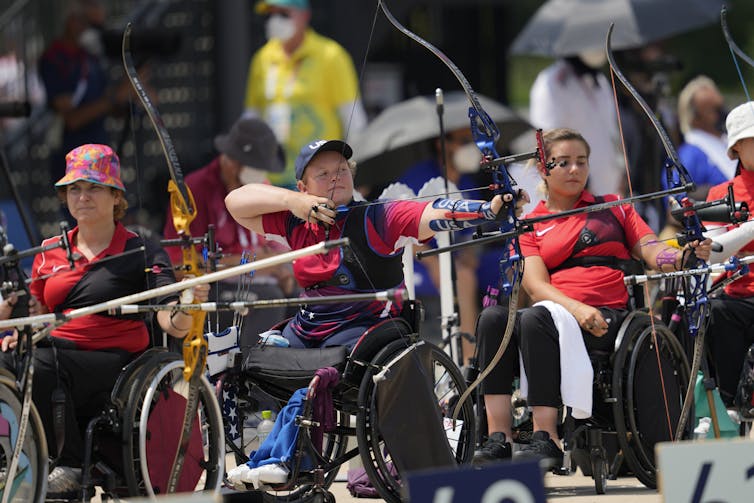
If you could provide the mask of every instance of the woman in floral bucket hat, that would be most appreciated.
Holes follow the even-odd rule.
[[[86,144],[71,150],[66,156],[66,173],[55,185],[62,201],[68,208],[77,224],[68,234],[75,267],[71,270],[64,249],[58,248],[39,253],[33,262],[31,292],[38,300],[41,312],[64,312],[176,282],[169,259],[163,250],[123,226],[119,221],[125,214],[127,206],[118,157],[108,145]],[[41,416],[51,455],[59,455],[58,464],[48,478],[48,497],[67,497],[79,492],[83,446],[77,412],[85,404],[87,410],[98,407],[96,400],[111,390],[123,366],[150,345],[148,330],[144,319],[137,315],[119,316],[100,313],[71,320],[52,331],[49,347],[40,347],[35,351],[33,399]],[[174,337],[183,338],[192,324],[189,313],[161,311],[155,316],[161,329]],[[56,436],[50,397],[59,389],[66,395],[64,438]],[[12,349],[16,344],[16,336],[3,338],[1,345],[0,365],[12,371],[16,369]],[[194,296],[201,301],[207,300],[209,287],[204,285],[193,289]],[[175,294],[156,299],[161,303],[176,303],[179,297]],[[53,236],[42,244],[52,244],[61,238]]]
[[[754,343],[754,270],[741,278],[727,285],[723,293],[711,300],[711,322],[708,331],[712,356],[723,401],[730,408],[734,408],[748,420],[754,419],[751,412],[751,398],[741,397],[740,380],[747,352]],[[711,188],[708,194],[708,201],[721,199],[727,195],[728,187],[732,183],[735,201],[747,203],[749,208],[754,208],[754,120],[754,102],[749,101],[738,106],[727,115],[726,124],[728,139],[728,157],[738,161],[736,175],[732,180]],[[719,222],[710,222],[708,226],[713,240],[722,246],[722,251],[711,253],[710,262],[726,261],[732,255],[746,256],[754,254],[754,219],[737,226]]]

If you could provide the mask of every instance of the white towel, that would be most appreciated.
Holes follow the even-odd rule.
[[[542,301],[533,305],[546,307],[550,312],[559,335],[561,378],[561,395],[563,404],[572,408],[572,416],[577,419],[591,418],[592,404],[593,369],[582,337],[581,330],[575,318],[561,305],[551,301]],[[526,377],[523,362],[521,361],[520,389],[522,397],[526,397],[528,393],[528,381]],[[519,336],[525,337],[526,333]]]

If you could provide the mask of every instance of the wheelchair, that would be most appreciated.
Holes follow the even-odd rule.
[[[689,377],[689,365],[683,346],[669,329],[659,321],[653,321],[645,310],[631,311],[620,327],[613,354],[594,352],[590,356],[594,370],[594,396],[592,417],[586,420],[578,421],[566,414],[563,437],[566,456],[560,473],[568,473],[577,465],[586,476],[593,477],[597,494],[604,494],[608,478],[614,479],[623,474],[631,473],[644,485],[653,489],[657,487],[657,465],[654,452],[655,445],[660,442],[673,440]]]
[[[297,501],[335,501],[327,489],[333,482],[341,465],[359,456],[372,484],[386,502],[400,502],[405,473],[411,470],[468,463],[473,455],[475,420],[471,400],[464,403],[457,421],[453,422],[450,417],[457,400],[466,386],[460,371],[448,355],[433,344],[420,340],[415,329],[416,325],[403,318],[391,318],[367,329],[349,354],[343,346],[306,349],[265,346],[254,347],[243,360],[219,377],[216,384],[219,398],[232,390],[239,396],[239,423],[253,410],[260,394],[281,404],[286,403],[295,390],[307,388],[303,406],[295,421],[299,428],[293,456],[288,464],[290,472],[286,483],[268,484],[264,501],[292,502]],[[340,379],[332,390],[332,402],[337,422],[330,431],[324,431],[321,444],[317,440],[322,420],[316,413],[313,400],[317,382],[316,370],[329,367],[336,369]],[[236,453],[238,464],[249,458],[227,437],[227,445]],[[422,427],[420,434],[413,436],[409,434],[411,422]],[[348,440],[354,438],[357,446],[348,446]],[[420,308],[414,303],[409,303],[414,312]]]
[[[184,362],[181,355],[169,352],[164,348],[150,348],[125,367],[102,409],[92,417],[83,410],[83,415],[91,418],[86,423],[84,461],[82,467],[82,501],[87,501],[93,496],[95,485],[103,489],[103,499],[118,499],[124,496],[154,496],[166,493],[170,471],[179,448],[183,417],[190,387],[183,377]],[[214,395],[214,389],[202,375],[199,391],[199,402],[177,487],[176,492],[218,491],[223,480],[225,452],[221,411]]]
[[[0,476],[2,483],[0,490],[0,498],[7,490],[11,492],[7,501],[16,502],[43,502],[46,495],[48,470],[47,446],[43,426],[34,404],[30,404],[27,430],[21,453],[19,454],[13,483],[8,486],[6,476],[12,460],[22,414],[23,397],[17,388],[15,376],[0,370]]]
[[[629,306],[631,310],[619,328],[613,352],[592,351],[589,356],[594,372],[592,417],[582,420],[573,419],[567,407],[563,407],[561,413],[563,420],[559,427],[564,449],[564,466],[553,468],[554,473],[567,475],[579,468],[585,476],[592,476],[597,494],[604,494],[608,479],[614,479],[621,475],[633,474],[643,485],[653,489],[657,487],[657,465],[653,448],[657,443],[674,439],[684,397],[690,377],[690,370],[686,350],[673,331],[662,322],[651,318],[647,309],[642,307],[643,289],[639,286],[629,290]],[[513,429],[513,442],[527,443],[531,437],[532,423],[525,398],[521,398],[519,389],[514,389],[512,397]],[[479,423],[483,424],[486,418],[481,397],[477,396]]]

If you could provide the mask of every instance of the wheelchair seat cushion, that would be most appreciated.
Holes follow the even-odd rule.
[[[292,391],[306,386],[319,368],[334,367],[341,373],[345,366],[348,354],[346,346],[336,346],[320,348],[297,348],[266,346],[257,346],[250,350],[242,365],[242,373],[263,382]]]

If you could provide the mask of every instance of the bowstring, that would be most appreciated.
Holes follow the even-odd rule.
[[[752,102],[750,96],[738,59],[738,54],[748,64],[754,68],[754,61],[743,52],[733,39],[727,24],[727,8],[723,5],[721,9],[721,25],[723,33],[727,43],[737,72],[748,102]]]
[[[367,46],[362,60],[358,78],[359,83],[363,81],[366,66],[379,11],[379,3],[374,12],[371,24]],[[376,291],[378,290],[372,280],[368,270],[357,254],[352,253],[355,263],[368,281],[370,288]],[[351,122],[358,100],[354,100],[348,122],[342,138],[347,138],[351,127]],[[336,188],[340,177],[340,169],[336,169],[336,178],[332,188],[328,199],[332,200]],[[365,203],[366,206],[372,206],[386,204],[391,201],[374,201],[369,203]],[[399,328],[397,320],[393,316],[389,316],[384,319],[393,324],[397,328]],[[309,231],[314,238],[318,240],[317,232],[310,223],[308,226]],[[325,231],[325,239],[329,239],[329,234],[330,226],[328,225]],[[337,226],[337,221],[339,214],[336,207],[336,213],[333,226]],[[342,250],[333,250],[329,253],[342,253]],[[404,336],[400,338],[406,342],[406,347],[410,346]],[[305,309],[307,305],[301,305],[299,310]],[[386,303],[386,311],[387,309],[387,303],[393,303],[389,299]],[[309,290],[310,294],[317,290]],[[341,156],[345,153],[341,151]]]
[[[648,289],[650,285],[645,285],[644,290],[645,301],[647,306],[650,319],[652,338],[654,344],[662,390],[665,413],[668,426],[669,438],[672,440],[674,436],[670,411],[661,361],[654,317],[654,309],[650,297]],[[626,178],[629,191],[629,196],[633,197],[633,191],[631,177],[623,128],[622,115],[620,109],[615,78],[615,73],[611,64],[609,65],[610,71],[611,85],[619,132],[619,136],[626,174]],[[659,242],[659,239],[650,241],[646,245]]]

